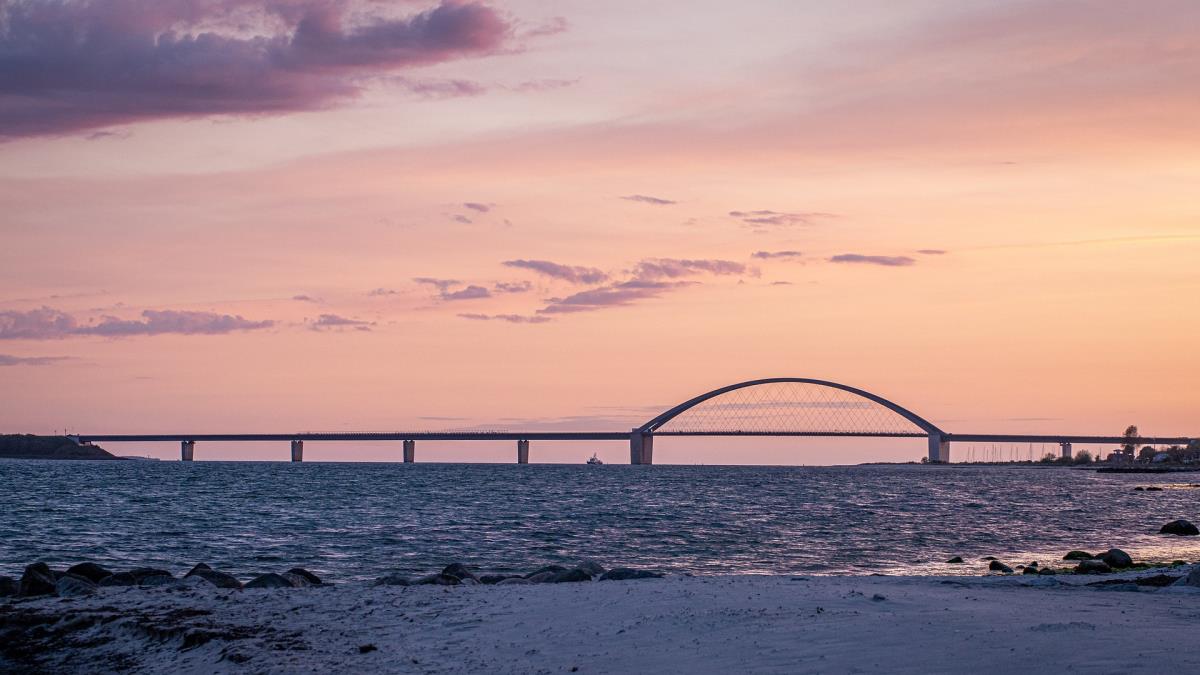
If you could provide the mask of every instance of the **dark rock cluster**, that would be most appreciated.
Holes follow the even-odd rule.
[[[148,587],[177,584],[190,577],[197,577],[219,588],[236,589],[303,587],[323,584],[317,576],[301,568],[293,568],[281,574],[270,573],[261,575],[244,584],[234,576],[215,570],[203,562],[197,565],[181,578],[177,578],[167,570],[143,567],[115,573],[95,563],[87,562],[75,565],[64,571],[53,570],[45,563],[39,562],[27,566],[19,581],[0,575],[0,596],[33,597],[54,595],[68,597],[91,594],[101,587],[126,586]]]
[[[430,585],[506,585],[552,583],[566,583],[592,581],[616,581],[662,577],[662,573],[626,568],[615,568],[608,570],[594,561],[585,561],[571,568],[559,565],[548,565],[524,574],[478,574],[462,563],[452,563],[438,573],[412,578],[397,572],[390,573],[377,579],[374,585],[401,586]]]

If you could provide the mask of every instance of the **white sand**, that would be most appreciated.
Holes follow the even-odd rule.
[[[1111,590],[1081,585],[1107,577],[765,577],[729,576],[522,586],[376,587],[354,584],[320,588],[241,591],[218,590],[197,580],[172,588],[106,588],[93,597],[19,601],[0,614],[0,629],[15,609],[52,614],[77,626],[59,623],[44,647],[44,665],[57,672],[293,673],[302,672],[527,673],[709,673],[886,672],[891,673],[1200,672],[1200,652],[1194,640],[1200,621],[1200,589],[1180,587]],[[200,646],[182,649],[186,635],[219,634]],[[374,645],[377,650],[360,654],[359,645]],[[194,609],[212,614],[185,616]]]

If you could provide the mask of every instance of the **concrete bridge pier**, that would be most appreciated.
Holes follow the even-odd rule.
[[[928,437],[928,461],[931,463],[950,463],[950,443],[942,434],[931,433]]]
[[[411,440],[403,440],[403,463],[415,463],[415,441]]]
[[[630,436],[631,464],[638,465],[649,465],[653,464],[653,436],[650,434],[645,434],[636,429],[634,429]]]
[[[291,440],[291,462],[303,462],[303,440]]]
[[[194,451],[195,441],[181,441],[181,461],[189,462],[193,461],[194,455]]]
[[[1061,457],[1065,459],[1071,459],[1073,455],[1072,443],[1068,442],[1060,442],[1061,453]]]
[[[529,440],[518,440],[517,445],[517,464],[529,464]]]

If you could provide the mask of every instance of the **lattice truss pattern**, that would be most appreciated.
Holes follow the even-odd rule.
[[[843,390],[809,383],[784,382],[756,385],[730,391],[698,404],[659,427],[656,433],[769,433],[903,434],[924,435],[923,431],[908,419],[880,404]]]

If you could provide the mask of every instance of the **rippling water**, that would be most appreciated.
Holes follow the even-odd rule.
[[[811,467],[611,466],[435,464],[0,461],[0,574],[14,575],[35,559],[63,565],[89,559],[115,568],[148,565],[179,571],[200,560],[242,576],[302,565],[336,581],[372,578],[391,568],[418,574],[456,560],[499,571],[528,570],[543,564],[592,558],[606,565],[629,565],[696,573],[979,573],[979,565],[944,565],[947,557],[995,555],[1011,563],[1057,559],[1069,549],[1125,548],[1140,559],[1200,559],[1200,541],[1154,534],[1163,523],[1179,517],[1197,520],[1200,491],[1176,486],[1163,476],[1102,474],[1058,468],[1008,468],[881,466],[815,468]],[[1166,485],[1163,492],[1136,492],[1134,485]]]

